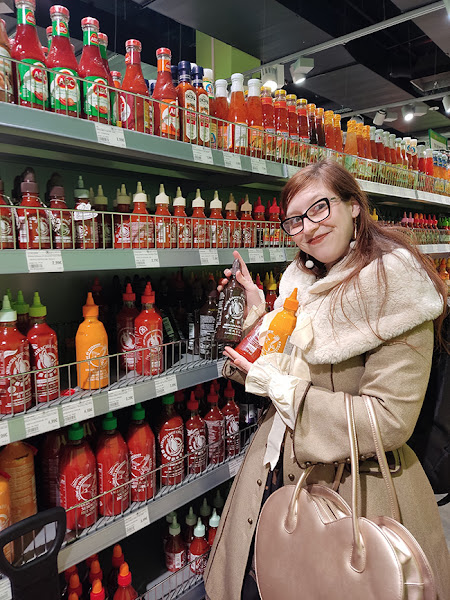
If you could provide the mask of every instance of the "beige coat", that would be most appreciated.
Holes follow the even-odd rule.
[[[309,357],[310,383],[301,379],[295,389],[295,401],[299,408],[294,431],[288,430],[285,440],[284,459],[284,485],[295,484],[306,462],[329,463],[315,468],[311,480],[332,484],[335,471],[332,462],[344,460],[350,455],[344,406],[344,391],[355,396],[355,414],[360,454],[371,457],[375,453],[368,419],[360,394],[366,394],[374,398],[385,450],[399,449],[400,468],[393,476],[398,496],[403,524],[415,537],[425,551],[435,575],[439,600],[450,600],[450,560],[434,495],[418,459],[406,443],[414,428],[426,390],[431,363],[433,344],[433,325],[420,306],[431,306],[436,299],[432,295],[422,294],[423,303],[414,294],[414,274],[409,273],[404,276],[413,288],[409,308],[423,315],[422,322],[393,337],[383,336],[386,341],[339,362],[321,362],[314,355],[314,342],[308,346]],[[272,406],[253,439],[243,464],[236,477],[227,500],[205,574],[206,593],[211,600],[239,600],[250,546],[255,531],[269,466],[262,463],[275,411]],[[369,517],[390,514],[384,484],[374,462],[369,459],[361,467],[362,513]],[[296,282],[302,278],[291,265],[283,278],[285,288],[279,290],[283,298],[293,289],[291,278]],[[339,491],[350,504],[351,475],[346,471]],[[398,327],[403,317],[401,310],[392,316],[392,330],[398,333]],[[317,300],[310,300],[298,292],[304,311]],[[341,264],[330,271],[330,279],[339,271],[346,272]],[[398,290],[398,294],[408,303],[402,296],[411,292]],[[362,340],[354,339],[353,343],[356,348]],[[323,348],[320,354],[327,355]]]

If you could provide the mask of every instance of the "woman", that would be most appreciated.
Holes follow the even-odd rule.
[[[295,484],[306,464],[319,463],[308,482],[333,483],[337,463],[344,461],[350,456],[344,402],[344,391],[354,395],[355,417],[361,458],[362,512],[369,517],[391,514],[383,482],[380,476],[367,413],[360,395],[370,395],[374,402],[385,448],[392,460],[391,469],[399,501],[403,524],[415,537],[428,557],[435,576],[439,600],[448,600],[450,592],[449,556],[433,492],[416,456],[406,444],[413,430],[421,408],[430,372],[433,347],[433,328],[438,336],[443,318],[445,289],[430,261],[409,244],[402,233],[381,227],[370,218],[367,198],[351,175],[342,167],[330,160],[305,167],[291,178],[283,190],[281,202],[286,218],[281,225],[301,251],[283,275],[275,308],[281,307],[285,298],[297,287],[300,306],[296,328],[291,336],[292,348],[291,356],[272,354],[260,357],[253,365],[230,348],[226,348],[226,354],[246,377],[246,391],[271,398],[272,403],[252,442],[228,497],[205,575],[206,592],[210,600],[248,600],[259,597],[255,582],[252,562],[254,533],[262,503],[277,485]],[[241,272],[237,277],[246,290],[249,313],[245,325],[250,326],[264,311],[264,302],[241,258]],[[351,475],[347,468],[338,491],[350,503]]]

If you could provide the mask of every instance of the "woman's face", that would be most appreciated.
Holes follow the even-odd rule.
[[[354,225],[353,220],[360,214],[360,207],[356,201],[344,202],[338,199],[335,194],[325,185],[318,182],[295,195],[287,207],[286,218],[304,214],[312,204],[323,198],[329,198],[330,202],[330,215],[324,220],[318,223],[313,223],[307,218],[303,219],[304,227],[303,231],[293,236],[296,245],[305,253],[325,264],[327,271],[348,252],[350,242],[353,235]]]

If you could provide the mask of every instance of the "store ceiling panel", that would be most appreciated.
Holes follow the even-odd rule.
[[[446,10],[442,10],[414,20],[414,22],[436,45],[440,47],[443,52],[450,55],[450,46],[449,23]],[[424,0],[392,0],[393,3],[403,12],[417,8],[434,2],[434,0],[424,2]]]

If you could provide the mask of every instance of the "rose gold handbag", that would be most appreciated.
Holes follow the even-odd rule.
[[[345,403],[348,425],[352,478],[352,504],[351,508],[335,490],[319,484],[304,486],[313,466],[305,470],[296,486],[287,485],[273,493],[266,502],[261,512],[256,532],[255,551],[255,562],[258,587],[262,600],[433,600],[437,599],[434,580],[428,560],[417,541],[401,523],[397,497],[383,448],[377,419],[371,398],[363,396],[369,417],[378,460],[389,498],[392,517],[382,516],[371,519],[360,516],[360,484],[357,440],[353,409],[353,396],[345,394]],[[344,464],[338,467],[337,482],[341,478]]]

